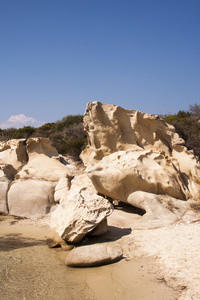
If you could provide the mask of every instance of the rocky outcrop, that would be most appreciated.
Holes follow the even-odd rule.
[[[121,259],[123,254],[122,253],[122,252],[113,248],[109,247],[105,245],[90,245],[88,246],[82,246],[72,250],[68,255],[66,259],[66,265],[72,267],[87,267],[98,266],[113,263]]]
[[[176,219],[171,212],[162,206],[162,197],[157,198],[157,195],[163,195],[178,199],[185,200],[191,198],[198,199],[200,192],[200,166],[192,152],[187,150],[184,146],[184,142],[175,132],[174,127],[166,123],[157,116],[143,113],[133,110],[127,110],[118,106],[110,105],[104,105],[98,102],[88,103],[84,118],[84,126],[88,136],[88,145],[81,155],[82,160],[87,167],[86,171],[98,193],[105,195],[115,200],[125,202],[148,211],[148,215],[160,216],[158,210],[162,211],[161,215],[172,220]]]
[[[57,207],[51,216],[51,222],[50,227],[58,233],[61,238],[68,242],[72,243],[76,243],[80,242],[85,235],[90,232],[109,215],[110,215],[113,209],[112,204],[106,199],[96,194],[92,193],[88,187],[82,187],[75,190],[70,190],[65,199],[62,199],[62,203],[59,205]]]
[[[26,140],[24,139],[15,139],[4,142],[0,142],[0,164],[9,164],[13,166],[16,170],[20,170],[24,164],[26,164],[28,160],[28,156],[26,150]]]
[[[14,215],[25,217],[39,217],[48,214],[55,203],[54,198],[55,187],[58,181],[62,178],[68,181],[74,168],[62,159],[55,148],[51,144],[48,138],[31,138],[26,141],[25,139],[13,140],[6,142],[1,142],[0,147],[0,212],[7,213]]]
[[[26,180],[27,179],[31,179],[51,181],[55,182],[59,181],[63,177],[67,177],[71,173],[71,169],[69,165],[65,165],[60,162],[60,158],[58,153],[56,149],[51,145],[49,139],[45,138],[30,138],[27,142],[27,153],[29,158],[28,162],[16,176],[16,179]]]
[[[140,150],[138,149],[134,151],[129,150],[127,151],[119,151],[104,157],[101,161],[87,169],[88,174],[98,192],[102,194],[121,201],[126,202],[130,194],[137,191],[143,191],[155,194],[165,194],[180,199],[187,199],[189,195],[189,192],[184,183],[180,173],[176,169],[173,163],[162,154],[151,150]]]
[[[103,104],[98,102],[87,103],[86,111],[84,117],[84,127],[88,136],[88,145],[82,153],[81,157],[85,165],[94,165],[104,157],[118,151],[135,150],[139,149],[146,150],[150,150],[162,152],[167,156],[171,157],[172,151],[176,145],[183,145],[184,141],[175,132],[174,127],[166,123],[156,115],[151,115],[134,110],[130,110],[124,109],[119,106]]]
[[[98,102],[88,103],[84,118],[84,126],[88,136],[88,147],[80,154],[85,166],[74,166],[61,157],[47,138],[36,138],[13,140],[0,144],[0,211],[18,216],[31,217],[38,217],[43,216],[54,210],[51,217],[51,227],[61,239],[68,243],[78,243],[88,233],[95,235],[101,235],[107,231],[107,218],[113,210],[111,202],[124,202],[141,209],[147,213],[142,217],[146,224],[153,220],[157,227],[172,223],[179,219],[187,208],[187,205],[181,204],[186,200],[191,199],[198,202],[200,191],[200,167],[193,154],[184,147],[184,142],[175,132],[174,127],[169,125],[157,116],[143,113],[133,110],[128,110],[112,105],[104,105]]]

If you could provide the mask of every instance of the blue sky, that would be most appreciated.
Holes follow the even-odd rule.
[[[135,109],[143,112],[157,114],[176,113],[180,110],[187,110],[190,104],[200,103],[200,0],[194,0],[53,0],[0,0],[0,97],[1,101],[0,120],[0,129],[9,126],[40,125],[45,122],[54,122],[70,114],[84,114],[87,102],[94,101],[118,105],[128,109]]]

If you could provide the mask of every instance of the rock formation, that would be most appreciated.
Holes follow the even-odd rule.
[[[17,171],[21,169],[23,165],[27,163],[28,159],[28,156],[26,150],[26,143],[25,139],[15,139],[5,142],[0,142],[0,164],[9,164],[13,166]]]
[[[47,138],[34,138],[14,140],[0,143],[0,212],[23,217],[41,217],[51,213],[51,227],[53,231],[50,244],[55,245],[59,242],[64,248],[68,248],[67,243],[78,243],[87,234],[101,235],[107,231],[107,217],[112,213],[113,209],[111,202],[125,202],[146,212],[142,219],[149,226],[164,226],[172,223],[181,218],[188,207],[187,203],[192,200],[198,202],[200,191],[200,166],[192,152],[187,150],[184,146],[184,142],[175,132],[174,127],[166,123],[157,116],[143,113],[133,110],[128,110],[112,105],[104,105],[98,102],[88,103],[84,118],[84,127],[88,136],[88,145],[80,155],[84,165],[76,168],[62,157],[58,153]]]
[[[86,171],[98,193],[143,209],[154,214],[158,218],[161,210],[161,219],[165,218],[175,220],[175,219],[168,210],[163,208],[162,202],[163,196],[168,196],[179,199],[184,200],[191,198],[198,199],[200,191],[200,167],[194,155],[184,147],[184,142],[175,132],[174,127],[168,124],[157,116],[145,114],[138,111],[122,109],[121,107],[112,105],[104,105],[98,102],[88,103],[84,118],[84,126],[88,136],[88,145],[81,155],[82,160],[87,167]],[[152,205],[155,209],[150,209]]]
[[[82,187],[77,189],[76,189],[69,192],[51,215],[51,229],[55,230],[59,235],[63,239],[68,242],[72,243],[76,243],[80,242],[85,235],[90,232],[100,224],[106,217],[110,215],[113,209],[111,203],[106,199],[96,194],[92,193],[88,187]]]
[[[11,140],[0,144],[0,185],[1,189],[0,194],[0,212],[7,213],[18,216],[25,217],[40,217],[45,215],[50,212],[52,206],[55,205],[54,197],[55,187],[58,181],[62,178],[66,179],[71,176],[72,170],[73,172],[71,165],[60,163],[60,157],[57,151],[51,144],[48,138],[31,138],[26,141],[25,139]]]

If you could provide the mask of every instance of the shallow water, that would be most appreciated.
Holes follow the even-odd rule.
[[[81,274],[79,274],[79,280],[77,283],[74,279],[78,270],[73,270],[64,266],[55,256],[55,252],[50,249],[45,245],[35,245],[35,241],[32,246],[19,247],[18,249],[4,251],[6,250],[0,251],[0,263],[1,267],[0,272],[0,284],[1,288],[0,299],[4,300],[7,299],[78,299],[88,299],[84,295],[86,288],[84,280],[81,280]],[[74,291],[76,291],[76,295],[74,295]]]
[[[105,266],[96,268],[74,268],[66,267],[64,262],[68,252],[61,251],[61,248],[51,249],[45,244],[45,238],[48,232],[48,227],[38,227],[31,224],[18,221],[11,217],[2,217],[0,223],[0,300],[22,299],[31,300],[37,299],[52,300],[88,300],[116,300],[120,299],[127,300],[132,299],[141,300],[160,299],[164,300],[175,299],[175,293],[164,284],[164,282],[156,280],[156,276],[152,268],[152,259],[142,259],[134,261],[127,261],[123,260],[115,264]]]

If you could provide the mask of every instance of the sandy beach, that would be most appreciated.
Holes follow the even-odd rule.
[[[133,299],[150,299],[177,299],[179,292],[167,285],[156,258],[149,255],[139,254],[132,257],[125,256],[120,262],[96,268],[71,268],[65,266],[65,259],[68,253],[59,248],[51,249],[47,246],[45,240],[49,230],[48,226],[41,220],[33,220],[23,219],[7,216],[0,216],[0,283],[1,289],[0,300],[11,299],[63,299],[113,300],[122,299],[126,300]],[[116,232],[116,227],[110,225],[108,234],[101,238],[85,239],[82,244],[87,243],[99,242],[108,244],[116,248],[126,248],[130,253],[130,230],[119,235],[114,241],[110,239]]]

